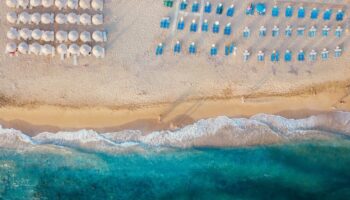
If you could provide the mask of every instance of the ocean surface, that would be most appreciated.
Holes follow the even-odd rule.
[[[330,115],[314,116],[306,119],[292,120],[270,115],[260,115],[247,119],[220,117],[201,121],[178,130],[143,134],[139,131],[129,131],[100,134],[90,130],[83,130],[75,132],[42,133],[32,138],[17,130],[0,128],[0,199],[162,199],[327,199],[350,199],[350,113],[337,113]],[[220,142],[219,137],[226,141]]]

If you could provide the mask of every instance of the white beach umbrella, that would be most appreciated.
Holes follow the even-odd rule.
[[[67,0],[55,0],[55,5],[59,10],[63,10],[62,9],[67,7]]]
[[[68,39],[72,42],[76,42],[79,38],[79,33],[77,31],[73,30],[71,31],[70,31],[68,35]]]
[[[18,18],[17,13],[15,12],[8,12],[6,18],[7,16],[7,20],[8,22],[13,24],[17,22]]]
[[[79,2],[78,4],[78,2],[80,1],[76,0],[68,0],[67,5],[70,9],[78,9]]]
[[[18,0],[18,2],[17,6],[24,8],[22,9],[27,9],[29,5],[29,0]]]
[[[76,44],[74,43],[70,45],[69,46],[68,50],[69,54],[74,55],[79,55],[80,51],[80,47]]]
[[[8,53],[15,53],[17,51],[17,47],[16,43],[12,42],[8,43],[7,43],[5,52]]]
[[[13,8],[17,7],[18,3],[18,1],[16,0],[6,0],[6,5],[11,8]]]
[[[92,0],[91,5],[94,10],[99,11],[103,11],[104,4],[103,0]]]
[[[84,32],[81,32],[80,36],[80,40],[85,43],[87,42],[91,42],[91,33],[87,31],[82,31]]]
[[[29,45],[25,42],[21,42],[18,46],[18,51],[22,54],[28,54],[29,49]]]
[[[43,32],[42,30],[38,29],[34,29],[32,32],[32,38],[35,40],[40,40],[42,38]]]
[[[54,14],[50,13],[43,13],[41,16],[41,23],[46,24],[50,24],[54,23]]]
[[[91,54],[91,50],[92,50],[91,46],[87,45],[88,44],[83,44],[80,48],[80,52],[83,56],[87,56]]]
[[[61,31],[57,31],[56,34],[56,39],[59,43],[66,42],[68,39],[68,33],[65,31],[59,30]]]
[[[75,13],[70,13],[67,15],[67,19],[70,24],[75,24],[79,23],[79,19],[80,21],[79,16],[80,15],[78,15]]]
[[[90,9],[91,7],[91,0],[80,0],[79,3],[80,8],[85,9]]]
[[[27,24],[30,22],[31,18],[30,14],[27,12],[23,12],[19,14],[18,19],[20,23]]]
[[[41,14],[37,12],[32,14],[31,15],[31,22],[34,24],[38,25],[40,23],[41,19]]]
[[[42,47],[40,44],[35,42],[35,43],[30,44],[29,47],[29,54],[32,54],[39,55],[41,51],[41,47]]]
[[[57,24],[66,24],[67,22],[67,16],[64,14],[60,13],[56,15],[55,20]]]
[[[16,28],[11,27],[8,31],[7,34],[7,38],[11,40],[15,40],[19,39],[19,33]]]
[[[92,20],[92,24],[95,25],[102,25],[103,23],[103,15],[101,14],[95,14],[94,16],[93,14]]]
[[[53,6],[54,2],[54,0],[42,0],[42,3],[43,7],[48,8]]]
[[[95,45],[93,48],[92,52],[95,57],[100,58],[104,58],[105,54],[105,49],[102,47],[98,45]]]
[[[54,32],[52,31],[44,31],[42,35],[42,38],[41,39],[46,42],[53,42],[54,40]]]
[[[82,13],[84,14],[80,15],[80,23],[84,25],[91,25],[91,15],[90,15],[86,13]]]
[[[31,39],[31,35],[32,31],[27,28],[22,28],[24,29],[19,30],[20,37],[24,40],[28,40]]]
[[[93,40],[96,42],[104,42],[104,37],[103,32],[96,30],[98,31],[94,31],[92,35]]]
[[[58,45],[56,49],[58,54],[62,54],[60,55],[64,54],[67,54],[68,50],[68,48],[66,44],[61,44],[59,45]]]
[[[40,0],[30,0],[30,7],[38,7],[42,5],[42,1]]]
[[[46,44],[42,46],[41,50],[41,54],[47,56],[51,54],[53,57],[55,53],[55,49],[52,45],[48,44]]]

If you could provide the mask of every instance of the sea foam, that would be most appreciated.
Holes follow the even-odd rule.
[[[318,115],[302,119],[288,119],[280,116],[263,114],[259,114],[249,118],[231,118],[224,116],[220,116],[215,118],[203,119],[195,123],[176,130],[171,130],[157,131],[146,134],[138,130],[126,130],[117,132],[101,133],[91,130],[83,130],[72,132],[59,132],[55,133],[45,132],[39,134],[33,137],[30,137],[20,131],[13,129],[7,129],[0,127],[0,147],[13,148],[50,145],[98,150],[110,150],[114,151],[137,148],[171,147],[182,148],[199,147],[203,146],[208,147],[222,146],[229,147],[280,143],[292,140],[308,139],[312,138],[316,139],[320,139],[332,137],[350,137],[350,113],[342,112],[333,112],[333,113]]]

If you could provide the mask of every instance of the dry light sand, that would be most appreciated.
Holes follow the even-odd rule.
[[[33,134],[42,130],[93,128],[103,131],[127,128],[136,128],[148,131],[158,129],[175,128],[199,119],[221,115],[236,116],[249,116],[260,112],[278,114],[290,117],[295,117],[334,110],[350,111],[349,87],[350,83],[350,62],[348,17],[340,23],[306,19],[300,20],[295,17],[288,19],[282,16],[276,19],[266,16],[246,16],[241,14],[231,19],[221,16],[211,15],[207,17],[210,23],[218,19],[224,24],[230,21],[233,25],[234,33],[232,37],[224,37],[222,33],[218,35],[201,33],[173,32],[159,29],[160,18],[174,15],[173,9],[165,8],[160,0],[106,0],[105,19],[105,28],[108,32],[107,54],[105,59],[79,58],[79,66],[73,66],[73,60],[60,61],[59,57],[36,57],[31,55],[12,57],[0,53],[0,119],[5,126],[19,128]],[[244,40],[241,35],[243,28],[248,25],[254,35],[261,25],[265,25],[269,30],[274,25],[280,25],[282,34],[286,24],[296,27],[303,25],[329,26],[333,28],[341,24],[346,30],[344,36],[338,40],[332,33],[327,39],[318,35],[315,39],[281,36],[276,40],[269,36],[262,40],[255,36],[248,40]],[[287,48],[295,52],[303,48],[308,52],[312,49],[320,50],[326,47],[332,50],[339,44],[344,48],[344,55],[336,60],[331,54],[329,61],[306,62],[302,63],[295,61],[287,64],[282,61],[278,63],[257,63],[256,52],[261,49],[269,52],[277,48],[283,53]],[[349,14],[349,1],[344,0],[330,1],[313,1],[292,1],[294,6],[317,7],[324,9],[330,6],[335,9],[342,8]],[[171,52],[175,40],[181,40],[187,51],[187,45],[193,41],[197,42],[199,50],[197,55],[191,56],[186,53],[175,57]],[[6,31],[11,26],[6,20],[6,13],[10,10],[2,5],[0,9],[0,46],[3,50],[7,42]],[[232,41],[237,44],[238,52],[237,56],[223,57],[223,46]],[[211,59],[208,54],[210,46],[215,42],[220,49],[221,55]],[[155,47],[160,41],[165,43],[165,54],[161,57],[155,57]],[[248,49],[254,54],[249,62],[243,63],[242,51]],[[236,4],[237,14],[243,12],[247,2],[241,1]],[[190,16],[184,17],[187,23],[194,18]],[[282,6],[288,5],[283,1],[276,1]],[[69,30],[69,26],[61,29]],[[334,1],[335,5],[327,4]],[[269,9],[273,3],[268,3]]]

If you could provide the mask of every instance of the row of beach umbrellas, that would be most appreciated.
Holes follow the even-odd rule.
[[[6,46],[6,53],[9,55],[17,55],[17,53],[24,54],[31,54],[41,56],[55,56],[57,52],[61,57],[61,59],[72,56],[74,57],[79,56],[89,56],[93,55],[97,58],[104,58],[105,54],[105,50],[102,46],[98,45],[93,46],[93,47],[87,44],[83,44],[80,46],[74,43],[69,45],[64,44],[60,44],[56,47],[50,44],[40,44],[36,42],[29,44],[26,42],[22,42],[18,44],[14,42],[9,42]]]
[[[60,30],[55,32],[56,31],[49,31],[45,30],[37,29],[32,30],[27,28],[23,28],[18,30],[12,27],[8,30],[7,34],[7,38],[11,40],[34,40],[48,42],[52,42],[56,41],[57,43],[72,42],[76,42],[79,40],[85,43],[94,41],[95,42],[99,43],[106,42],[107,40],[107,33],[104,31],[96,30],[92,32],[86,31],[79,32],[75,30],[67,31]]]
[[[98,11],[103,11],[104,5],[104,1],[102,0],[6,0],[7,7],[14,8],[31,9],[40,7],[47,8],[55,7],[60,10],[65,9],[73,9],[75,10],[79,8],[84,10],[91,9]]]
[[[12,24],[33,24],[37,25],[42,24],[52,24],[56,23],[60,25],[66,24],[87,25],[102,25],[104,20],[103,14],[96,14],[92,15],[85,13],[79,15],[79,14],[72,12],[67,14],[61,13],[56,14],[52,13],[40,13],[36,12],[31,14],[25,11],[22,12],[18,14],[15,12],[11,12],[7,13],[7,21]]]

